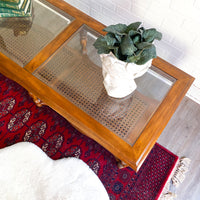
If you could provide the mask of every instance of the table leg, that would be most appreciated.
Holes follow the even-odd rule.
[[[45,105],[40,99],[33,94],[34,93],[29,92],[30,97],[32,98],[34,102],[38,107],[43,107],[41,106]]]
[[[126,164],[126,163],[115,157],[117,162],[117,165],[119,169],[122,169],[129,166]]]
[[[83,30],[83,32],[82,30],[80,34],[80,38],[81,42],[80,40],[82,47],[82,54],[87,55],[87,31]]]

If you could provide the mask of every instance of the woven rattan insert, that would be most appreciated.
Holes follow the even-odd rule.
[[[87,55],[83,55],[73,50],[66,46],[64,46],[43,65],[38,68],[33,74],[42,81],[51,87],[56,91],[104,126],[113,132],[129,144],[133,145],[136,140],[152,114],[152,112],[155,108],[155,102],[148,99],[138,92],[137,91],[125,98],[121,99],[117,99],[109,97],[106,92],[103,85],[103,79],[100,67],[96,66],[93,62],[90,61]]]
[[[32,17],[18,18],[0,18],[0,51],[22,67],[29,63],[42,49],[48,44],[63,30],[68,26],[70,22],[73,18],[61,10],[46,1],[40,0],[33,0],[33,6]]]

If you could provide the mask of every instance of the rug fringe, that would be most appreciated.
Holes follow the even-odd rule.
[[[185,178],[185,174],[188,172],[191,160],[189,158],[183,157],[179,159],[178,163],[175,168],[171,175],[171,179],[170,177],[159,199],[160,200],[174,200],[176,198],[176,194],[170,191],[170,187],[171,185],[175,187],[176,188],[183,182]]]
[[[185,178],[185,174],[188,172],[191,160],[188,158],[183,157],[183,158],[180,159],[179,163],[175,172],[172,178],[172,184],[177,187],[183,182]]]
[[[176,199],[176,194],[171,192],[166,192],[168,193],[163,194],[160,198],[159,200],[174,200],[175,197]]]

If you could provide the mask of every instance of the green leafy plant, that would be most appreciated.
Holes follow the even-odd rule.
[[[157,40],[161,40],[162,36],[163,35],[154,28],[148,29],[143,28],[145,27],[141,27],[141,22],[134,22],[136,23],[132,23],[129,25],[121,24],[111,25],[104,29],[102,30],[107,32],[106,36],[101,36],[95,41],[94,45],[97,50],[98,50],[98,54],[107,54],[111,52],[120,60],[131,63],[132,62],[136,64],[140,65],[144,64],[151,59],[156,57],[156,49],[154,44],[152,44],[155,39]]]

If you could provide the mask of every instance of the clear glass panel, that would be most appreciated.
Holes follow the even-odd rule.
[[[72,17],[67,14],[46,1],[42,0],[33,0],[32,17],[14,18],[0,18],[0,51],[18,64],[23,67],[34,58],[37,53],[38,53],[49,43],[62,31],[67,27],[72,20]]]
[[[56,91],[103,125],[132,146],[139,136],[143,129],[166,95],[175,80],[171,77],[163,72],[152,66],[145,75],[137,79],[138,89],[125,98],[117,99],[109,97],[106,92],[103,85],[103,79],[101,69],[101,62],[96,50],[93,46],[93,44],[99,34],[95,32],[86,26],[83,26],[80,30],[75,33],[58,51],[33,73],[36,77],[51,87]]]

